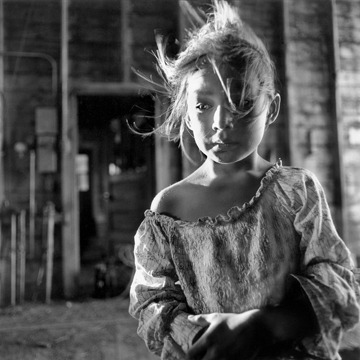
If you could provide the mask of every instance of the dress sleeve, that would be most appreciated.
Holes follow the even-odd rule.
[[[187,317],[190,312],[187,305],[185,296],[178,282],[178,278],[172,261],[170,249],[166,233],[160,223],[153,217],[147,217],[140,226],[135,236],[135,245],[134,252],[136,269],[130,292],[130,306],[129,311],[131,315],[139,320],[138,333],[144,340],[149,350],[164,359],[184,359],[194,337],[201,328],[188,322]]]
[[[297,188],[298,199],[300,204],[296,210],[294,226],[301,237],[300,245],[301,261],[300,275],[293,275],[306,293],[313,307],[319,323],[320,333],[316,338],[306,339],[302,342],[307,350],[314,355],[329,359],[337,359],[339,345],[343,332],[353,327],[359,320],[359,288],[353,272],[354,268],[349,251],[342,239],[338,235],[333,223],[323,189],[315,176],[310,172],[305,174],[300,184]]]

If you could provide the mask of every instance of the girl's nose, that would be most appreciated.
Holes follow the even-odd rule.
[[[221,105],[219,105],[216,109],[214,113],[214,115],[212,127],[213,130],[222,130],[228,128],[233,128],[233,117],[231,111],[225,107]]]

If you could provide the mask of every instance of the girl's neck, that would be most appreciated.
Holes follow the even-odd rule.
[[[201,172],[205,176],[210,179],[215,179],[225,177],[229,178],[236,177],[244,175],[259,175],[261,176],[270,168],[271,164],[265,160],[257,154],[232,164],[221,164],[214,162],[208,158],[200,168]]]

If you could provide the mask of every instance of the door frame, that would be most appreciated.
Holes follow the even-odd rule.
[[[71,85],[71,89],[62,104],[63,117],[62,115],[61,147],[62,169],[61,168],[62,190],[61,200],[62,202],[62,267],[65,298],[71,298],[76,296],[79,288],[80,272],[80,230],[79,207],[79,199],[77,187],[76,160],[76,156],[79,147],[78,130],[78,96],[84,95],[91,96],[132,96],[149,95],[152,93],[136,83],[85,83],[72,81]]]

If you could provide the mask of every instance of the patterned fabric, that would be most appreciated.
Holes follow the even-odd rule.
[[[222,312],[239,313],[250,309],[279,304],[287,295],[294,281],[299,284],[309,297],[321,328],[320,334],[303,340],[302,345],[301,359],[339,359],[338,349],[342,331],[352,327],[359,319],[359,306],[356,299],[360,292],[352,271],[353,266],[348,249],[335,230],[322,187],[314,175],[305,169],[283,166],[276,164],[266,173],[256,194],[248,204],[230,209],[226,216],[220,215],[213,219],[205,217],[195,222],[182,221],[147,210],[135,237],[135,251],[136,271],[131,290],[130,314],[139,320],[138,334],[145,340],[149,350],[165,359],[184,359],[194,337],[200,328],[187,321],[187,314]]]

